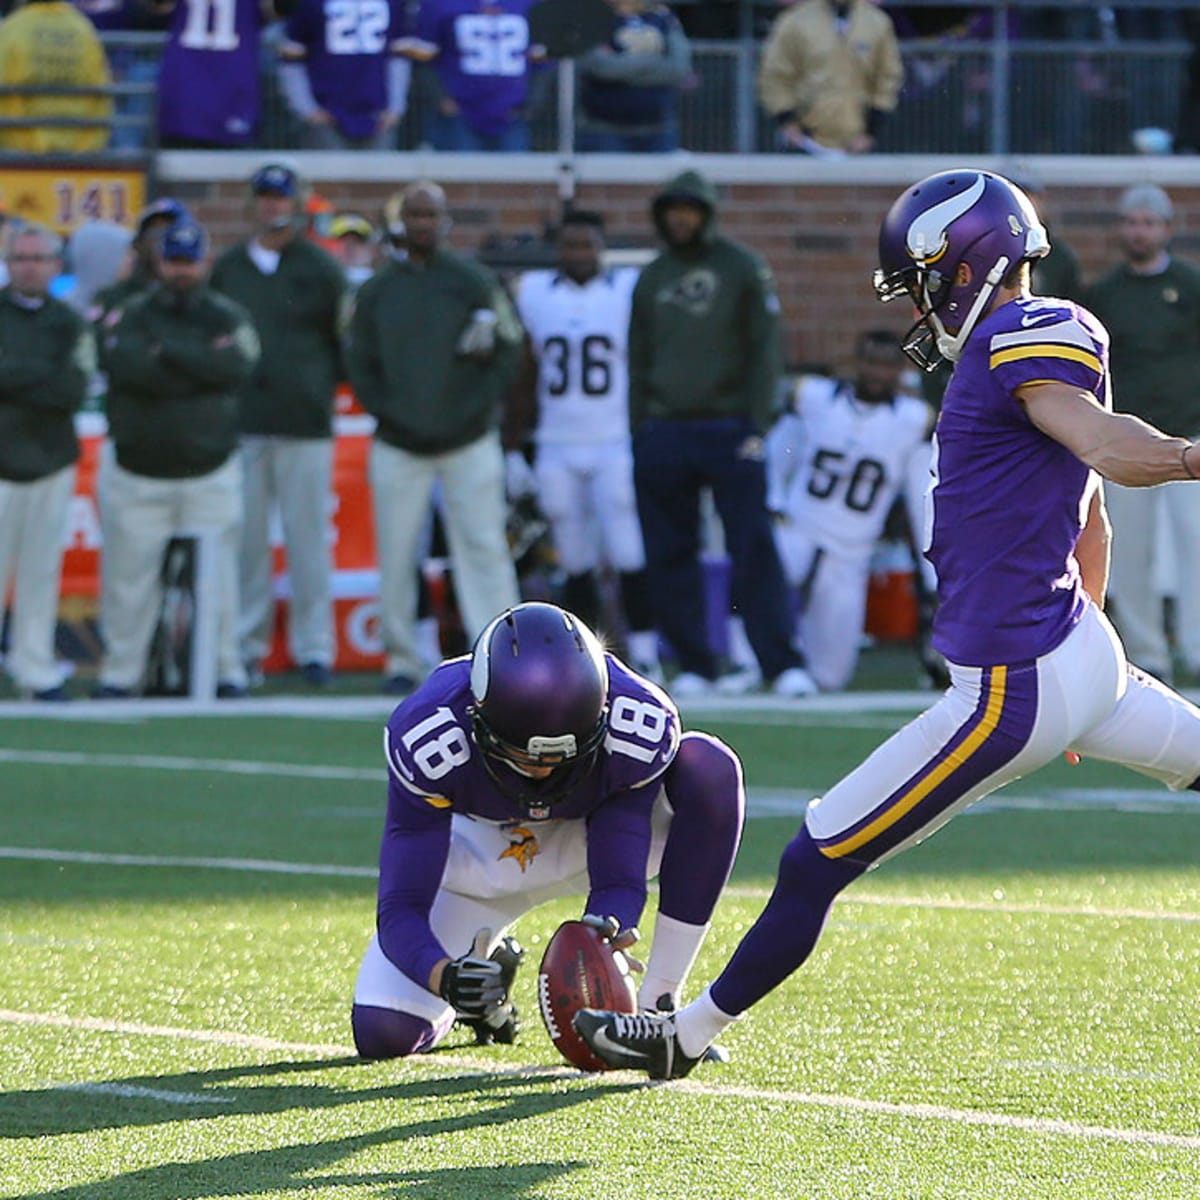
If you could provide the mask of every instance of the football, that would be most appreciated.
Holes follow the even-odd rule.
[[[609,1069],[584,1043],[572,1026],[572,1017],[580,1009],[593,1008],[630,1013],[637,1011],[636,992],[627,958],[621,951],[614,950],[597,929],[576,919],[563,923],[551,938],[542,957],[537,981],[540,1012],[550,1038],[566,1060],[584,1071],[601,1071]]]

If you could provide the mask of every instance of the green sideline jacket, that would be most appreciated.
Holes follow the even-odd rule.
[[[406,260],[392,260],[360,287],[356,302],[347,355],[350,380],[361,403],[377,419],[379,439],[415,455],[435,455],[466,446],[495,427],[520,360],[522,330],[505,292],[488,270],[453,252],[439,249],[425,266]],[[483,362],[456,354],[455,345],[477,309],[491,309],[498,318],[495,352]]]
[[[95,343],[88,325],[68,306],[52,297],[34,306],[16,298],[10,287],[0,291],[0,478],[12,482],[34,482],[76,462],[79,452],[72,416],[85,400],[88,381],[96,367]]]
[[[132,473],[162,479],[190,478],[210,473],[223,464],[237,446],[238,390],[250,376],[259,356],[259,342],[249,315],[242,307],[205,286],[181,296],[158,285],[130,300],[104,339],[101,362],[110,376],[107,409],[110,435],[119,465]]]
[[[1200,431],[1200,270],[1172,256],[1164,273],[1139,276],[1122,264],[1099,279],[1085,293],[1083,304],[1103,322],[1111,335],[1110,360],[1113,384],[1113,409],[1134,414],[1174,436],[1195,437]]]
[[[643,270],[634,294],[629,340],[630,418],[633,429],[647,419],[688,419],[747,416],[761,432],[769,427],[775,417],[780,364],[779,305],[769,267],[752,252],[717,232],[715,214],[717,197],[714,187],[696,171],[686,171],[671,180],[653,202],[654,219],[661,232],[663,203],[671,197],[690,196],[706,207],[708,216],[699,245],[682,249],[667,248]]]
[[[326,252],[299,235],[283,247],[276,272],[264,275],[251,259],[244,243],[228,250],[217,259],[211,275],[210,285],[249,311],[262,346],[257,368],[240,390],[240,428],[242,433],[307,438],[331,437],[335,390],[343,375],[341,345],[347,292],[344,274],[338,263]]]

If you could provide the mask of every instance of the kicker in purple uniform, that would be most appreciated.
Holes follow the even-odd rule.
[[[689,1072],[716,1036],[808,959],[836,893],[885,857],[926,838],[970,803],[1068,752],[1124,764],[1177,790],[1196,786],[1200,768],[1200,710],[1129,663],[1104,610],[1108,556],[1102,478],[1133,487],[1200,478],[1200,449],[1110,408],[1106,331],[1090,313],[1065,300],[1034,298],[1029,291],[1029,264],[1048,252],[1050,242],[1029,200],[1013,183],[987,172],[966,169],[939,173],[904,191],[881,225],[876,289],[881,300],[904,298],[916,305],[919,316],[902,346],[924,370],[955,362],[935,434],[924,549],[937,570],[939,603],[933,642],[947,659],[952,684],[945,696],[810,805],[802,828],[782,854],[776,887],[765,909],[714,983],[678,1014],[629,1016],[585,1010],[575,1016],[575,1027],[605,1062],[670,1079]]]

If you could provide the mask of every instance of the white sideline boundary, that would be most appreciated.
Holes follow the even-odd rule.
[[[14,700],[0,702],[0,720],[135,722],[149,719],[275,717],[352,720],[389,716],[398,703],[396,697],[378,696],[291,696],[251,697],[235,700],[203,702],[171,698],[116,700],[79,700],[64,704]],[[725,719],[799,717],[833,714],[896,713],[914,714],[925,709],[937,698],[932,692],[914,691],[851,692],[794,700],[767,695],[701,698],[680,703],[683,713],[721,716]]]
[[[1036,1135],[1193,1151],[1200,1150],[1200,1136],[1085,1124],[1057,1118],[1026,1116],[924,1103],[901,1103],[850,1096],[708,1083],[689,1079],[667,1083],[647,1084],[647,1089],[669,1088],[680,1095],[722,1100],[749,1100],[867,1114],[875,1116],[1026,1132]],[[128,1036],[148,1036],[263,1051],[334,1057],[354,1056],[354,1048],[340,1045],[298,1043],[217,1030],[199,1030],[51,1014],[0,1010],[0,1023]],[[558,1066],[490,1069],[484,1059],[436,1054],[404,1060],[402,1071],[424,1066],[462,1068],[489,1077],[498,1075],[571,1079],[583,1082],[591,1078],[602,1086],[615,1077],[611,1075],[596,1077]],[[132,1088],[103,1083],[45,1085],[45,1090],[99,1090],[118,1097],[155,1098],[171,1104],[224,1101],[221,1094],[179,1093],[155,1089]]]

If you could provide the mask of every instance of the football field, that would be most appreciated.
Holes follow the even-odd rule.
[[[557,922],[580,911],[574,899],[531,912],[515,930],[529,951],[515,988],[525,1024],[517,1046],[477,1048],[457,1030],[444,1048],[414,1060],[364,1065],[353,1055],[347,1015],[358,962],[374,921],[374,865],[383,812],[382,701],[270,702],[185,719],[118,705],[0,723],[0,1197],[30,1200],[327,1200],[700,1200],[1039,1200],[1196,1200],[1200,1175],[1200,794],[1174,795],[1137,776],[1095,763],[1057,764],[993,797],[924,844],[859,881],[838,901],[813,959],[723,1038],[732,1061],[698,1067],[686,1081],[652,1085],[630,1074],[581,1075],[560,1061],[535,1011],[536,962]],[[721,734],[743,755],[752,803],[737,868],[687,992],[689,998],[718,970],[767,898],[779,853],[798,825],[806,798],[828,786],[927,700],[915,694],[684,710],[685,725]]]

